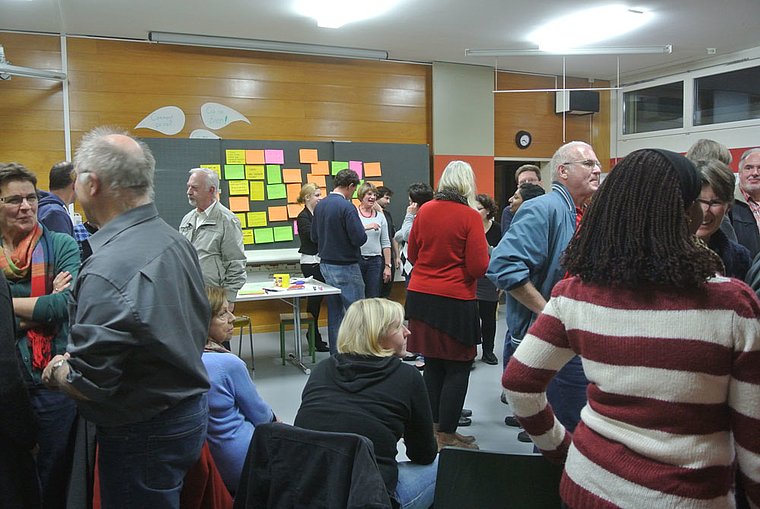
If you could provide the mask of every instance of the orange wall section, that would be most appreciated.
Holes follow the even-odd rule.
[[[434,155],[434,189],[436,188],[439,180],[445,168],[450,161],[459,160],[469,163],[472,167],[475,177],[477,189],[477,194],[485,193],[493,197],[494,191],[494,180],[493,176],[494,170],[494,156],[475,156],[453,155]]]

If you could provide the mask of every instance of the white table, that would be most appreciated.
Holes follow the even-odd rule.
[[[301,331],[300,299],[305,297],[333,295],[342,293],[339,289],[318,281],[307,283],[304,289],[298,289],[279,291],[263,291],[264,287],[270,288],[274,285],[272,281],[246,283],[238,293],[236,302],[272,300],[280,300],[293,307],[294,325],[294,356],[290,356],[289,360],[307,375],[311,371],[302,364]],[[319,325],[315,323],[315,327]]]

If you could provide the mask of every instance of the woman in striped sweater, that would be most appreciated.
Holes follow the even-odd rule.
[[[693,236],[702,221],[702,208],[696,201],[702,187],[695,167],[682,156],[665,150],[638,150],[621,160],[600,187],[584,216],[578,234],[568,245],[563,263],[571,277],[555,285],[551,299],[515,353],[502,379],[512,410],[546,458],[566,465],[559,492],[568,508],[734,507],[733,482],[736,465],[749,500],[758,507],[760,500],[760,303],[744,282],[714,275],[723,271],[721,260]],[[582,420],[571,437],[554,416],[544,393],[553,375],[575,354],[580,355],[589,381],[588,403],[581,413]]]

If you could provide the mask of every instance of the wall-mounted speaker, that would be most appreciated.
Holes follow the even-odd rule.
[[[600,96],[598,91],[562,91],[556,92],[556,113],[565,113],[575,115],[587,115],[599,112],[600,106]]]

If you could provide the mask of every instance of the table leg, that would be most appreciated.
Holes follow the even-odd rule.
[[[306,374],[310,374],[310,369],[305,366],[302,362],[301,330],[300,303],[300,297],[295,296],[292,303],[294,314],[294,348],[295,354],[290,354],[287,359]]]

